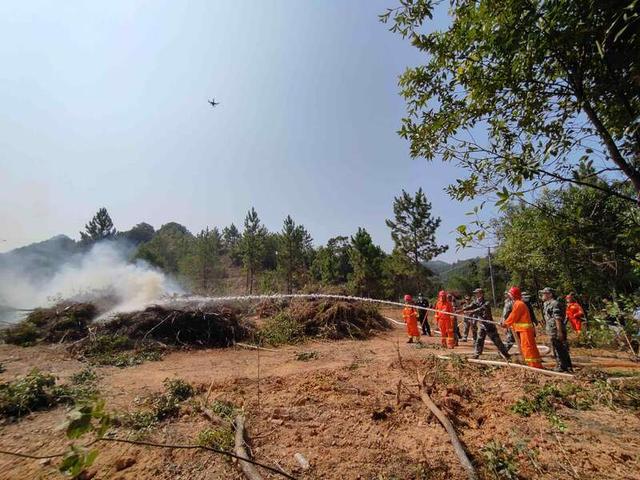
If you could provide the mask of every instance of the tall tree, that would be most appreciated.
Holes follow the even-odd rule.
[[[278,254],[277,258],[278,268],[284,277],[287,293],[292,293],[295,277],[304,267],[308,266],[306,261],[309,256],[309,252],[312,247],[312,240],[310,235],[302,225],[297,225],[289,214],[284,220],[283,227],[278,237]]]
[[[175,275],[181,273],[181,268],[189,254],[194,238],[187,228],[182,225],[175,222],[169,222],[160,228],[149,242],[144,243],[139,246],[137,251],[134,257],[144,260],[165,271]]]
[[[81,242],[85,245],[89,245],[102,240],[113,239],[117,233],[112,221],[105,207],[99,209],[92,219],[85,226],[85,232],[80,232],[81,238]]]
[[[386,219],[386,224],[391,230],[391,235],[396,247],[397,252],[406,255],[413,265],[415,278],[419,288],[423,283],[422,278],[425,271],[422,265],[448,249],[447,245],[438,245],[435,239],[435,234],[441,222],[440,217],[434,218],[431,213],[432,206],[427,200],[421,188],[412,196],[403,190],[401,196],[395,197],[393,206],[394,214],[394,220]]]
[[[313,277],[326,285],[337,285],[346,283],[349,275],[353,271],[350,261],[349,254],[351,246],[349,237],[341,236],[330,238],[325,246],[319,247],[311,267]]]
[[[427,64],[407,69],[400,79],[401,92],[407,103],[407,114],[399,133],[411,142],[411,156],[455,162],[468,172],[468,176],[456,180],[448,189],[451,197],[462,200],[482,196],[492,198],[502,208],[512,198],[556,183],[585,185],[637,205],[640,192],[640,76],[638,18],[640,2],[629,0],[604,2],[575,0],[466,0],[451,2],[451,21],[444,30],[433,30],[430,24],[437,2],[430,0],[402,0],[400,8],[388,10],[381,18],[383,22],[391,22],[391,30],[400,34],[426,55]],[[592,161],[598,172],[609,172],[611,179],[623,179],[633,187],[630,195],[608,185],[586,182],[570,173],[587,161]]]
[[[143,222],[136,225],[127,231],[122,231],[118,232],[117,237],[122,238],[126,240],[136,246],[145,243],[149,241],[154,237],[155,231],[154,227],[144,222]]]
[[[350,261],[352,266],[353,271],[349,276],[349,282],[352,290],[356,295],[365,296],[377,296],[382,293],[383,277],[383,272],[382,267],[385,254],[379,246],[374,245],[371,237],[367,231],[363,228],[359,228],[355,235],[351,237]]]
[[[237,227],[233,223],[227,227],[224,227],[222,233],[222,247],[225,252],[228,253],[232,261],[236,265],[242,265],[242,254],[240,246],[241,240],[241,235]]]
[[[201,289],[203,293],[207,293],[210,289],[214,280],[218,277],[221,248],[221,234],[215,226],[211,231],[208,227],[197,234],[193,243],[186,267],[191,281]]]
[[[253,294],[254,283],[255,277],[261,266],[264,255],[265,247],[265,237],[267,233],[266,229],[261,223],[257,213],[253,207],[252,207],[247,214],[244,221],[244,229],[241,242],[242,259],[246,274],[246,287],[249,293]]]
[[[499,246],[496,252],[496,261],[512,274],[512,279],[535,289],[547,284],[565,291],[589,292],[594,298],[610,295],[614,291],[623,293],[632,291],[640,285],[640,277],[637,270],[637,261],[640,256],[640,209],[627,208],[624,200],[587,187],[573,187],[565,189],[548,191],[532,204],[513,203],[496,223]]]

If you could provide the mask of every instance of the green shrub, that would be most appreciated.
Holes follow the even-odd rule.
[[[167,395],[181,401],[187,400],[189,398],[194,395],[195,391],[192,385],[185,381],[181,379],[172,379],[166,378],[163,382]]]
[[[234,445],[234,434],[231,427],[220,427],[218,428],[207,428],[199,432],[196,441],[198,445],[214,448],[227,451],[231,449]]]
[[[166,378],[163,383],[166,391],[156,396],[151,400],[150,408],[125,414],[121,419],[121,423],[125,426],[134,430],[140,430],[147,429],[156,424],[164,420],[178,416],[182,402],[193,396],[195,391],[192,385],[180,379],[170,379]]]
[[[38,330],[37,326],[30,322],[25,321],[5,329],[1,333],[2,338],[6,343],[25,347],[34,345],[38,338]]]
[[[518,480],[517,452],[501,443],[495,440],[486,444],[481,451],[486,462],[486,466],[489,470],[493,478],[501,480]]]
[[[34,411],[52,408],[61,403],[73,403],[76,398],[75,392],[68,385],[57,385],[54,375],[43,373],[35,369],[28,374],[13,381],[0,384],[0,416],[15,416],[19,417]]]
[[[557,406],[564,406],[573,409],[585,410],[591,408],[594,402],[594,398],[592,394],[575,384],[567,383],[561,387],[551,384],[545,386],[536,391],[531,392],[529,395],[518,400],[511,408],[513,412],[521,416],[529,416],[535,413],[542,413],[546,415],[552,425],[562,432],[566,429],[566,425],[562,422],[557,414]]]
[[[93,364],[115,366],[122,368],[141,364],[146,361],[158,361],[162,359],[163,353],[160,347],[155,344],[145,344],[136,348],[134,342],[127,337],[122,335],[107,334],[99,336],[87,346],[83,349],[83,355],[89,359]]]
[[[232,403],[220,400],[216,400],[210,405],[210,409],[217,415],[221,418],[226,420],[232,422],[235,416],[236,412],[236,408]]]
[[[71,383],[76,385],[80,385],[88,383],[95,383],[97,380],[97,375],[93,369],[88,367],[74,374],[70,377]]]
[[[265,343],[274,346],[299,343],[304,339],[304,330],[303,325],[286,312],[282,312],[267,320],[262,329],[258,332],[260,343]]]

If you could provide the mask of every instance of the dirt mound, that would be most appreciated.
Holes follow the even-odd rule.
[[[347,338],[364,339],[370,337],[373,332],[391,329],[391,325],[379,312],[375,306],[358,302],[338,301],[305,300],[292,302],[288,310],[289,315],[298,323],[302,325],[305,336],[319,337],[329,339],[338,339]]]
[[[6,343],[25,346],[32,345],[37,342],[53,343],[77,340],[88,335],[88,325],[98,314],[98,310],[94,304],[90,303],[61,302],[52,307],[36,309],[30,313],[26,319],[15,325],[6,329],[2,333],[2,337]]]
[[[248,337],[252,331],[251,325],[240,320],[236,311],[227,307],[219,307],[215,310],[206,311],[177,309],[160,306],[151,306],[142,311],[116,314],[114,318],[100,326],[98,333],[123,336],[133,340],[155,340],[168,345],[180,346],[227,347]]]

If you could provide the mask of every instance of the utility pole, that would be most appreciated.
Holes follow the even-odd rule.
[[[488,261],[490,273],[491,288],[492,290],[492,296],[494,308],[497,307],[495,289],[493,274],[492,264],[491,257],[491,251],[489,246],[488,248]]]

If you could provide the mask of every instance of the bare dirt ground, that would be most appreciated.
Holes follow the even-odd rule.
[[[525,418],[511,412],[514,403],[533,389],[550,384],[562,385],[566,381],[525,371],[437,361],[432,354],[443,354],[438,337],[426,338],[424,349],[406,344],[402,327],[364,341],[312,342],[265,351],[236,348],[175,352],[158,361],[128,368],[98,367],[100,393],[110,411],[121,412],[135,408],[136,400],[161,391],[164,378],[182,378],[210,393],[209,400],[227,400],[244,410],[254,459],[279,467],[301,479],[331,478],[348,479],[466,479],[446,433],[417,395],[416,371],[429,371],[428,380],[433,383],[432,398],[450,417],[483,478],[497,478],[490,472],[483,449],[493,440],[505,445],[512,455],[521,479],[640,479],[640,417],[635,411],[598,405],[586,410],[558,407],[558,415],[567,430],[561,431],[541,412]],[[183,451],[118,444],[101,444],[98,458],[91,470],[95,479],[242,479],[238,466],[220,455],[198,450]],[[16,422],[0,425],[0,449],[42,454],[64,450],[68,442],[58,426],[65,420],[66,410],[62,407],[46,412],[35,412]],[[87,366],[69,355],[62,346],[17,347],[0,344],[0,360],[7,369],[0,376],[2,382],[27,373],[34,367],[65,379]],[[195,443],[196,434],[211,424],[187,401],[179,418],[164,421],[143,438],[162,443]],[[0,479],[61,478],[55,463],[0,455]],[[572,352],[577,364],[621,371],[638,368],[623,352],[576,350]],[[116,462],[120,457],[135,460],[132,466],[116,472]],[[293,457],[300,452],[312,466],[304,471]],[[317,352],[317,357],[307,361],[295,359],[299,352]],[[471,353],[470,343],[455,349],[457,354]],[[120,427],[115,434],[124,438],[131,433]],[[399,379],[405,386],[397,396]],[[385,313],[398,319],[397,310]],[[485,357],[491,359],[493,350],[489,348]],[[265,472],[265,478],[278,478]]]

